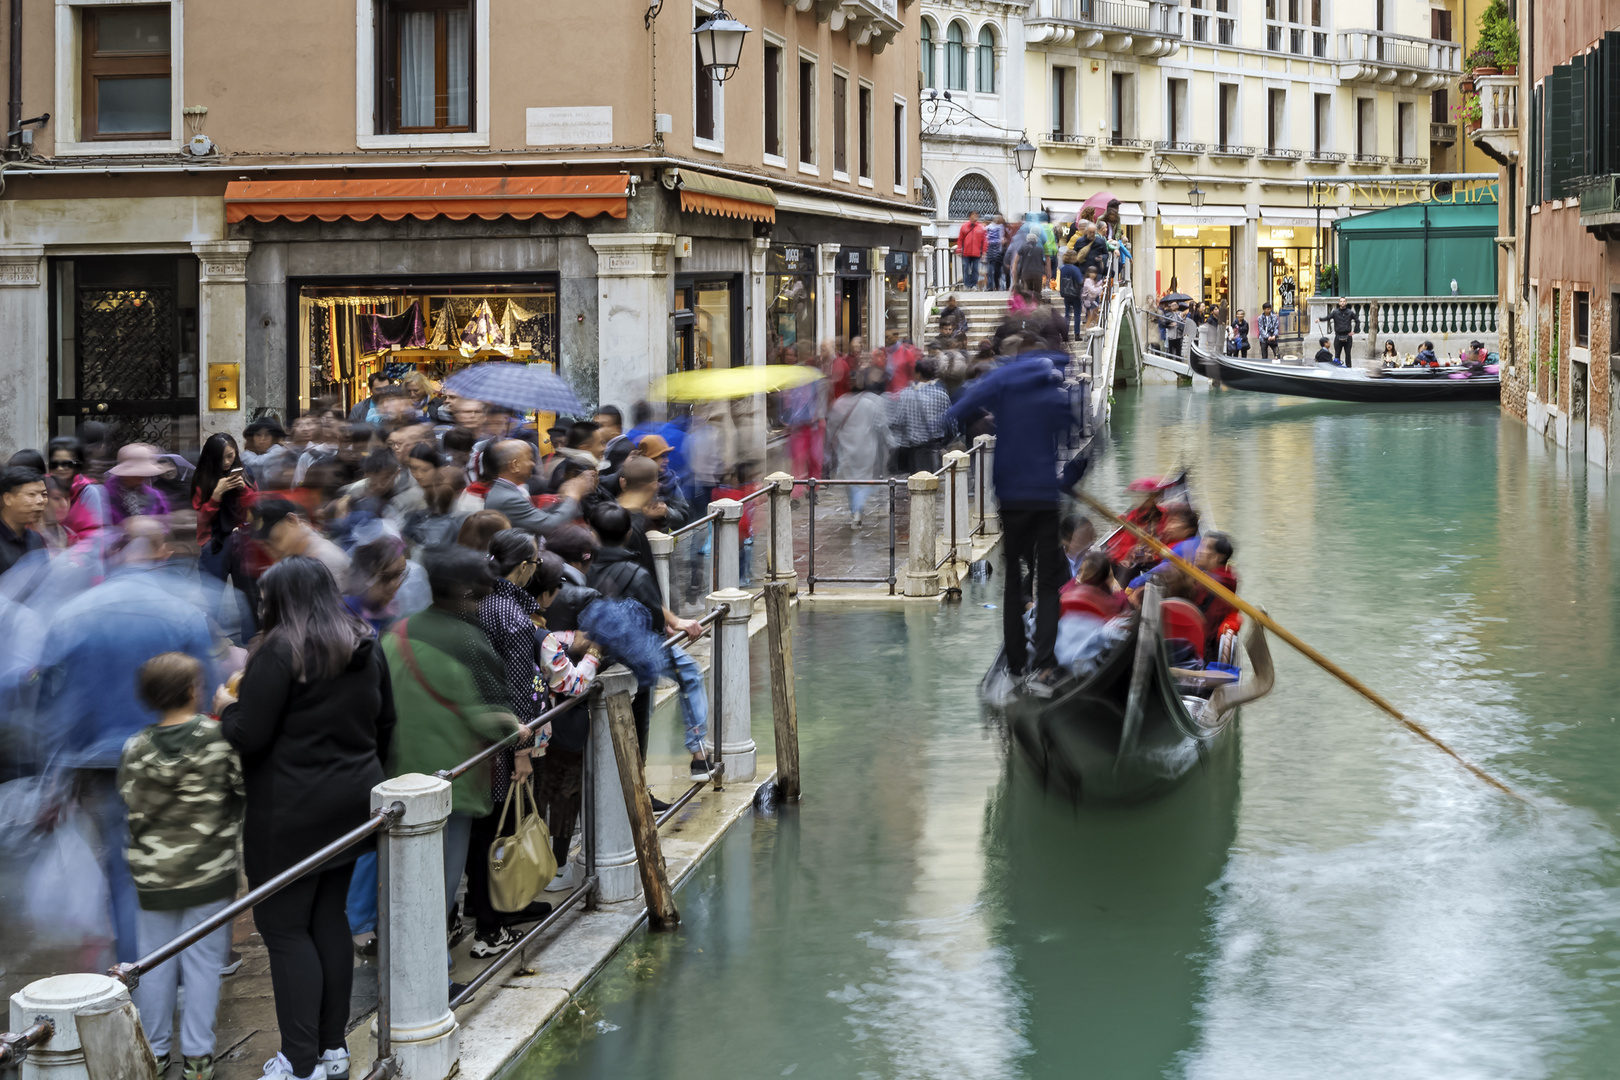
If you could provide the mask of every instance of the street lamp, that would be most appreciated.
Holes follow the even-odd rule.
[[[1198,188],[1195,181],[1188,192],[1188,200],[1191,207],[1195,209],[1201,208],[1204,204],[1205,198],[1205,193]]]
[[[714,81],[725,82],[734,74],[739,63],[745,37],[752,29],[732,16],[721,6],[693,31],[696,38],[701,65]]]
[[[1038,149],[1024,137],[1014,148],[1014,153],[1018,173],[1027,180],[1033,170]]]

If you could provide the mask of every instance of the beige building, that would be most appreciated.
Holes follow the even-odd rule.
[[[1453,4],[1399,0],[1096,0],[1033,0],[1023,18],[1025,114],[1039,152],[1031,183],[1035,202],[1058,215],[1072,215],[1086,198],[1105,189],[1119,197],[1133,250],[1135,288],[1140,296],[1177,290],[1256,313],[1263,302],[1301,313],[1333,256],[1331,226],[1341,215],[1426,195],[1456,137],[1454,125],[1435,122],[1433,95],[1449,91],[1460,73],[1462,47],[1452,40]],[[1189,193],[1195,184],[1203,197],[1199,207]]]
[[[701,74],[692,30],[715,9],[710,0],[596,5],[524,4],[506,0],[280,0],[270,5],[205,0],[22,0],[21,37],[0,44],[22,91],[15,95],[0,194],[0,325],[9,331],[0,384],[8,409],[0,450],[38,444],[88,418],[105,418],[135,436],[183,447],[267,411],[288,418],[322,400],[357,401],[371,371],[446,373],[474,355],[553,362],[585,401],[632,405],[659,375],[681,368],[753,364],[832,335],[911,333],[915,310],[911,255],[919,249],[918,18],[914,0],[736,0],[730,13],[750,27],[733,79],[717,83]]]

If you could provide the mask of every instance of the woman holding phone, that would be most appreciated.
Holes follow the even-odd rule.
[[[197,539],[200,549],[199,566],[204,572],[221,581],[229,580],[243,595],[246,602],[238,605],[241,620],[240,643],[244,643],[253,636],[258,605],[258,587],[246,558],[251,508],[259,496],[243,467],[236,442],[229,433],[220,432],[211,435],[203,445],[191,483],[191,504],[197,515]]]

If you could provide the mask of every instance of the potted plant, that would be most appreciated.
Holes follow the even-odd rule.
[[[1450,108],[1454,121],[1464,126],[1467,132],[1472,132],[1480,129],[1482,122],[1482,105],[1480,97],[1476,94],[1464,95],[1462,101]]]
[[[1478,50],[1490,50],[1493,55],[1493,63],[1505,74],[1515,74],[1520,50],[1517,26],[1510,13],[1504,0],[1492,0],[1479,19]]]
[[[1316,295],[1323,296],[1333,296],[1337,289],[1338,271],[1336,264],[1325,264],[1317,276],[1317,283]]]
[[[1475,77],[1494,75],[1501,73],[1496,65],[1497,59],[1495,51],[1482,45],[1476,49],[1464,62],[1464,70],[1470,70]]]

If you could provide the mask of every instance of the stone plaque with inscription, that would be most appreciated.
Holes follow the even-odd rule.
[[[584,107],[539,107],[526,109],[527,144],[533,146],[564,146],[607,145],[613,143],[613,109],[610,105]]]

